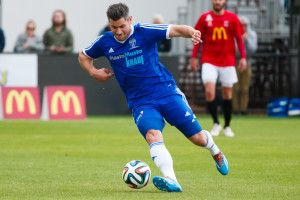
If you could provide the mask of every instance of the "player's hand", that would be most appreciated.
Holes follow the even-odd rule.
[[[190,62],[191,68],[194,73],[198,72],[198,71],[200,68],[198,61],[198,59],[196,58],[191,58]]]
[[[197,30],[196,29],[192,35],[192,38],[191,38],[194,45],[199,44],[197,43],[202,43],[201,36],[201,32]]]
[[[111,78],[113,75],[114,77],[114,75],[113,71],[110,70],[105,68],[97,69],[94,68],[90,73],[91,76],[100,82],[104,82]]]
[[[243,40],[248,40],[249,37],[247,32],[245,32],[242,36]]]
[[[241,73],[244,72],[247,67],[247,62],[245,58],[241,58],[239,62],[238,68],[239,68]]]

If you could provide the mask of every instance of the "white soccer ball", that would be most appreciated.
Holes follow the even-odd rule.
[[[151,177],[151,172],[150,168],[145,162],[138,160],[133,160],[128,163],[125,166],[123,170],[122,177],[125,183],[130,187],[135,189],[139,189],[142,188],[147,185]]]

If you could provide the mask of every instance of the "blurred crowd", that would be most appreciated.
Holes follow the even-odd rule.
[[[42,38],[38,36],[35,32],[36,28],[36,23],[32,20],[30,20],[26,23],[24,32],[18,35],[17,39],[14,46],[14,52],[19,53],[36,53],[47,52],[57,54],[68,53],[73,51],[73,36],[71,31],[67,27],[66,16],[64,11],[60,10],[56,10],[53,14],[52,19],[52,26],[45,31]],[[5,36],[3,31],[0,27],[0,52],[2,52],[4,48],[5,44]]]
[[[73,36],[71,30],[67,28],[67,24],[66,15],[63,10],[57,10],[53,12],[52,21],[52,26],[45,31],[42,38],[35,33],[36,28],[36,24],[34,20],[30,20],[26,23],[24,32],[18,35],[17,39],[14,46],[14,53],[41,53],[46,52],[55,54],[72,53],[73,51],[73,43],[74,45]],[[159,52],[169,52],[171,49],[171,39],[169,40],[164,40],[157,43]],[[4,32],[0,26],[0,52],[2,52],[5,46],[5,37]],[[156,14],[153,18],[153,24],[163,24],[163,18],[160,14]],[[99,36],[104,34],[106,32],[111,30],[108,23],[104,28],[99,31]]]

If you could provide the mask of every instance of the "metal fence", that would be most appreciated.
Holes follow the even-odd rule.
[[[299,86],[300,88],[298,63],[299,61],[299,55],[296,53],[265,53],[259,52],[252,55],[253,60],[252,67],[252,74],[249,93],[250,93],[249,106],[249,112],[255,113],[260,112],[266,112],[268,99],[272,97],[278,97],[285,96],[290,98],[293,97],[300,97]],[[186,96],[192,106],[196,112],[205,112],[205,95],[204,86],[201,79],[200,71],[196,74],[191,71],[190,64],[190,55],[179,56],[179,86]],[[217,99],[221,99],[221,88],[220,83],[217,83],[216,93],[217,95]]]

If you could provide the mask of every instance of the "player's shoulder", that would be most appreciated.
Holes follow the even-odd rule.
[[[206,12],[205,12],[200,16],[203,17],[204,17],[208,15],[212,15],[213,13],[213,11],[211,10]]]
[[[199,20],[206,20],[206,21],[212,18],[213,14],[213,11],[208,11],[206,12],[205,12],[202,14],[201,15],[199,18]]]
[[[225,15],[235,18],[238,18],[238,16],[233,12],[226,10],[225,11]]]
[[[110,31],[106,32],[104,34],[97,37],[96,40],[100,42],[107,42],[113,39],[114,37],[112,32]]]
[[[168,29],[169,25],[170,24],[156,24],[144,23],[140,23],[136,25],[138,29],[155,29],[162,30],[166,29],[164,30]]]

